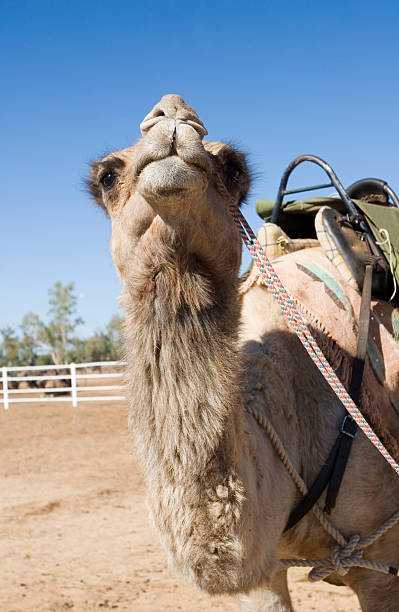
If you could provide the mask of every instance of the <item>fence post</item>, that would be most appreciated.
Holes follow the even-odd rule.
[[[8,384],[7,367],[3,367],[2,370],[3,393],[4,410],[8,410],[9,406],[8,391]]]
[[[71,391],[72,399],[72,405],[73,407],[77,407],[78,405],[77,390],[76,367],[75,363],[71,363],[70,365],[71,377],[71,383],[72,393]]]

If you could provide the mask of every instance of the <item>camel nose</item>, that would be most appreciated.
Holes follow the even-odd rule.
[[[151,112],[145,118],[140,125],[140,129],[143,136],[155,125],[161,121],[168,119],[174,120],[175,124],[184,123],[189,125],[194,128],[201,138],[207,135],[207,131],[196,113],[179,95],[173,94],[169,94],[162,97],[159,103],[155,105]]]

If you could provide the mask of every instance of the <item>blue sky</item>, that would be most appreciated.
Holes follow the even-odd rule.
[[[139,122],[164,93],[179,93],[195,108],[208,129],[210,140],[231,140],[248,153],[256,176],[245,212],[254,229],[261,223],[253,210],[257,197],[274,198],[282,171],[291,159],[302,153],[315,153],[330,162],[345,185],[369,175],[385,179],[399,192],[399,133],[398,110],[399,88],[399,2],[395,0],[367,1],[237,2],[146,1],[62,0],[0,1],[1,93],[0,104],[1,140],[1,201],[2,229],[0,245],[2,268],[0,326],[17,325],[28,310],[46,317],[49,287],[56,281],[75,282],[79,300],[79,313],[84,319],[83,336],[104,325],[116,311],[120,287],[109,254],[109,221],[91,202],[81,186],[91,160],[108,151],[129,146],[139,137]],[[310,168],[298,171],[296,181],[324,182],[324,177]]]

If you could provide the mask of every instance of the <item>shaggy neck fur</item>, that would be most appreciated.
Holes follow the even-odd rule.
[[[237,526],[241,518],[243,487],[239,480],[235,458],[235,441],[241,427],[241,411],[236,409],[239,405],[237,334],[239,315],[237,279],[230,276],[212,277],[206,266],[184,248],[178,236],[157,217],[141,242],[131,275],[124,290],[126,353],[129,365],[129,381],[131,404],[130,426],[146,469],[153,515],[169,550],[182,570],[208,591],[239,590],[242,585],[238,583],[241,566],[241,545],[237,537]]]
[[[239,397],[237,358],[237,333],[239,314],[237,278],[215,280],[196,257],[186,252],[178,238],[158,217],[154,222],[157,232],[151,227],[151,239],[143,240],[124,299],[126,310],[126,352],[131,371],[130,388],[134,402],[131,419],[133,427],[138,427],[138,435],[150,435],[144,441],[144,461],[149,468],[170,473],[171,478],[186,478],[188,466],[190,478],[195,478],[218,447],[225,423]]]

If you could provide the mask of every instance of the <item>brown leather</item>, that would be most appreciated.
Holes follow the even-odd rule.
[[[323,220],[325,229],[337,247],[356,282],[359,292],[362,292],[365,273],[366,265],[370,263],[371,253],[367,240],[363,233],[355,230],[350,222],[345,217],[331,207],[324,210]],[[382,258],[375,262],[373,277],[372,296],[383,298],[388,298],[390,272],[387,263]]]

